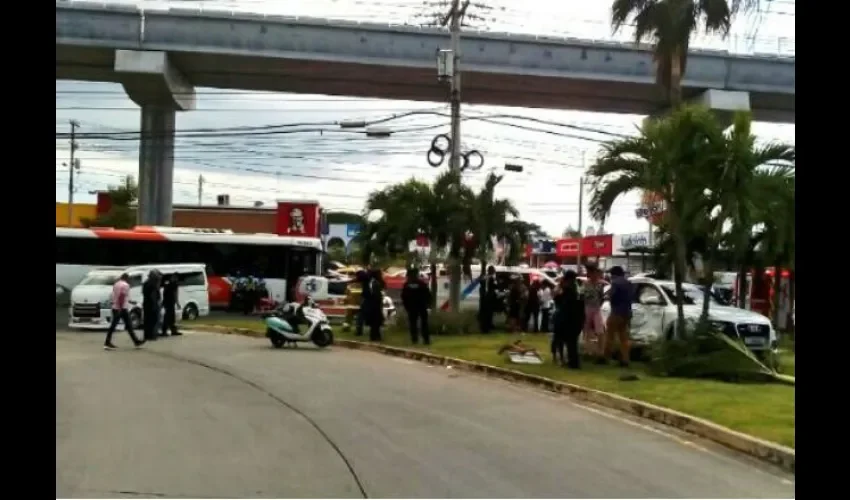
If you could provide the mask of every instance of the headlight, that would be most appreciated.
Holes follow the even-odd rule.
[[[110,300],[104,300],[99,303],[99,307],[103,309],[111,309],[112,307],[112,301]]]
[[[711,326],[715,329],[721,331],[722,331],[726,328],[727,324],[723,322],[719,321],[711,321]]]

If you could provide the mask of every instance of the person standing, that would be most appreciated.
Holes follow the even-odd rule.
[[[509,332],[513,333],[520,329],[520,321],[522,306],[522,285],[518,276],[513,276],[508,294],[507,315]]]
[[[587,280],[584,287],[585,320],[583,329],[584,331],[584,342],[590,354],[598,358],[604,354],[602,348],[604,342],[605,328],[601,310],[601,307],[604,300],[604,284],[601,280],[602,272],[594,265],[587,265]]]
[[[604,340],[601,357],[596,361],[600,364],[606,364],[612,355],[616,343],[620,347],[620,367],[627,367],[629,363],[630,345],[629,340],[634,292],[632,283],[627,280],[623,268],[619,266],[615,266],[610,269],[611,279],[611,286],[609,292],[609,298],[611,309],[606,326],[607,331]]]
[[[154,341],[157,337],[156,328],[159,321],[160,307],[160,288],[161,274],[156,270],[151,270],[142,286],[143,304],[143,327],[145,340],[150,341]]]
[[[176,311],[179,307],[179,275],[176,272],[164,280],[162,302],[164,310],[160,336],[167,336],[169,329],[172,336],[177,336],[181,335],[176,326]]]
[[[380,269],[375,269],[370,272],[370,277],[367,285],[364,289],[364,292],[368,291],[364,306],[366,314],[364,320],[369,327],[370,341],[377,342],[382,341],[381,329],[384,320],[383,313],[383,295],[384,283],[382,277],[382,273]]]
[[[426,346],[430,344],[430,335],[428,321],[428,310],[431,300],[431,294],[427,283],[420,279],[418,269],[414,268],[410,268],[407,272],[406,280],[401,292],[401,299],[408,318],[410,336],[412,344],[417,344],[419,340],[420,324],[423,342]]]
[[[539,330],[540,303],[539,292],[541,288],[539,280],[535,280],[530,283],[527,295],[525,314],[523,325],[527,328],[530,321],[532,323],[531,331],[536,334]]]
[[[369,275],[367,270],[358,270],[356,273],[356,281],[360,284],[359,306],[356,318],[356,323],[355,336],[359,337],[363,336],[363,328],[365,323],[366,313],[366,302],[368,295],[367,288],[369,284]]]
[[[544,332],[550,332],[550,317],[552,309],[552,294],[551,285],[548,283],[543,283],[538,292],[538,300],[540,304],[541,319],[540,322],[540,330]]]
[[[584,304],[578,291],[577,282],[577,275],[575,271],[567,270],[564,275],[555,294],[554,300],[557,308],[555,319],[555,325],[552,344],[553,358],[560,353],[561,362],[564,362],[563,350],[566,346],[566,366],[575,369],[580,368],[580,358],[578,346],[578,341],[584,322]]]
[[[145,343],[145,340],[139,340],[135,335],[129,313],[129,296],[130,290],[129,279],[129,275],[124,272],[113,285],[111,296],[112,310],[112,316],[110,325],[107,332],[104,344],[104,350],[113,350],[117,348],[112,342],[112,336],[120,320],[123,321],[126,329],[135,347],[139,347]]]
[[[497,285],[496,280],[496,272],[494,266],[491,265],[487,267],[486,275],[482,275],[479,279],[480,280],[479,297],[479,325],[481,333],[488,333],[493,330],[493,317],[498,299]]]

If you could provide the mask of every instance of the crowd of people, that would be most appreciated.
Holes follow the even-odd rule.
[[[179,301],[179,277],[176,273],[171,275],[164,275],[156,270],[151,270],[142,286],[142,322],[144,338],[140,339],[136,336],[130,314],[129,292],[130,294],[129,275],[124,272],[114,284],[111,295],[112,311],[112,319],[106,334],[104,349],[111,350],[116,348],[112,342],[112,336],[119,323],[123,322],[135,346],[139,347],[148,341],[155,341],[159,337],[167,337],[170,330],[172,337],[181,335],[176,326],[176,311],[180,308]]]
[[[551,350],[554,362],[575,369],[580,368],[579,341],[583,332],[585,352],[596,358],[596,363],[605,364],[611,357],[616,345],[619,349],[619,362],[623,367],[629,364],[629,331],[633,290],[621,267],[615,266],[610,271],[610,288],[606,293],[602,270],[593,265],[588,265],[585,284],[579,286],[577,272],[570,270],[565,271],[557,286],[540,280],[526,284],[520,276],[513,276],[507,286],[498,282],[494,266],[490,266],[485,276],[480,277],[479,327],[482,333],[490,333],[494,328],[494,313],[505,312],[508,332],[551,332]],[[601,307],[604,300],[610,300],[611,310],[607,321],[603,321]]]
[[[269,296],[265,282],[262,278],[251,275],[243,275],[238,271],[234,276],[230,277],[231,287],[231,295],[230,303],[228,308],[231,312],[236,311],[241,312],[245,315],[250,315],[257,309],[260,304],[261,300]]]

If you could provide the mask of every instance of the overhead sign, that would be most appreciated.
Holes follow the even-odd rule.
[[[622,235],[620,236],[619,247],[624,250],[634,248],[648,247],[650,243],[649,234],[647,231],[642,233],[637,233]]]

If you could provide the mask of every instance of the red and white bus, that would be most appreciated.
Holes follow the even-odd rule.
[[[306,274],[314,275],[321,270],[322,244],[320,238],[279,236],[271,234],[238,234],[227,230],[167,227],[147,227],[139,226],[133,229],[93,228],[56,228],[56,283],[57,305],[66,305],[71,290],[95,267],[202,262],[206,264],[209,284],[210,305],[215,308],[226,307],[230,304],[231,286],[230,277],[240,273],[244,276],[252,275],[265,281],[270,297],[276,301],[291,300],[295,291],[286,285],[294,285],[299,277]]]

